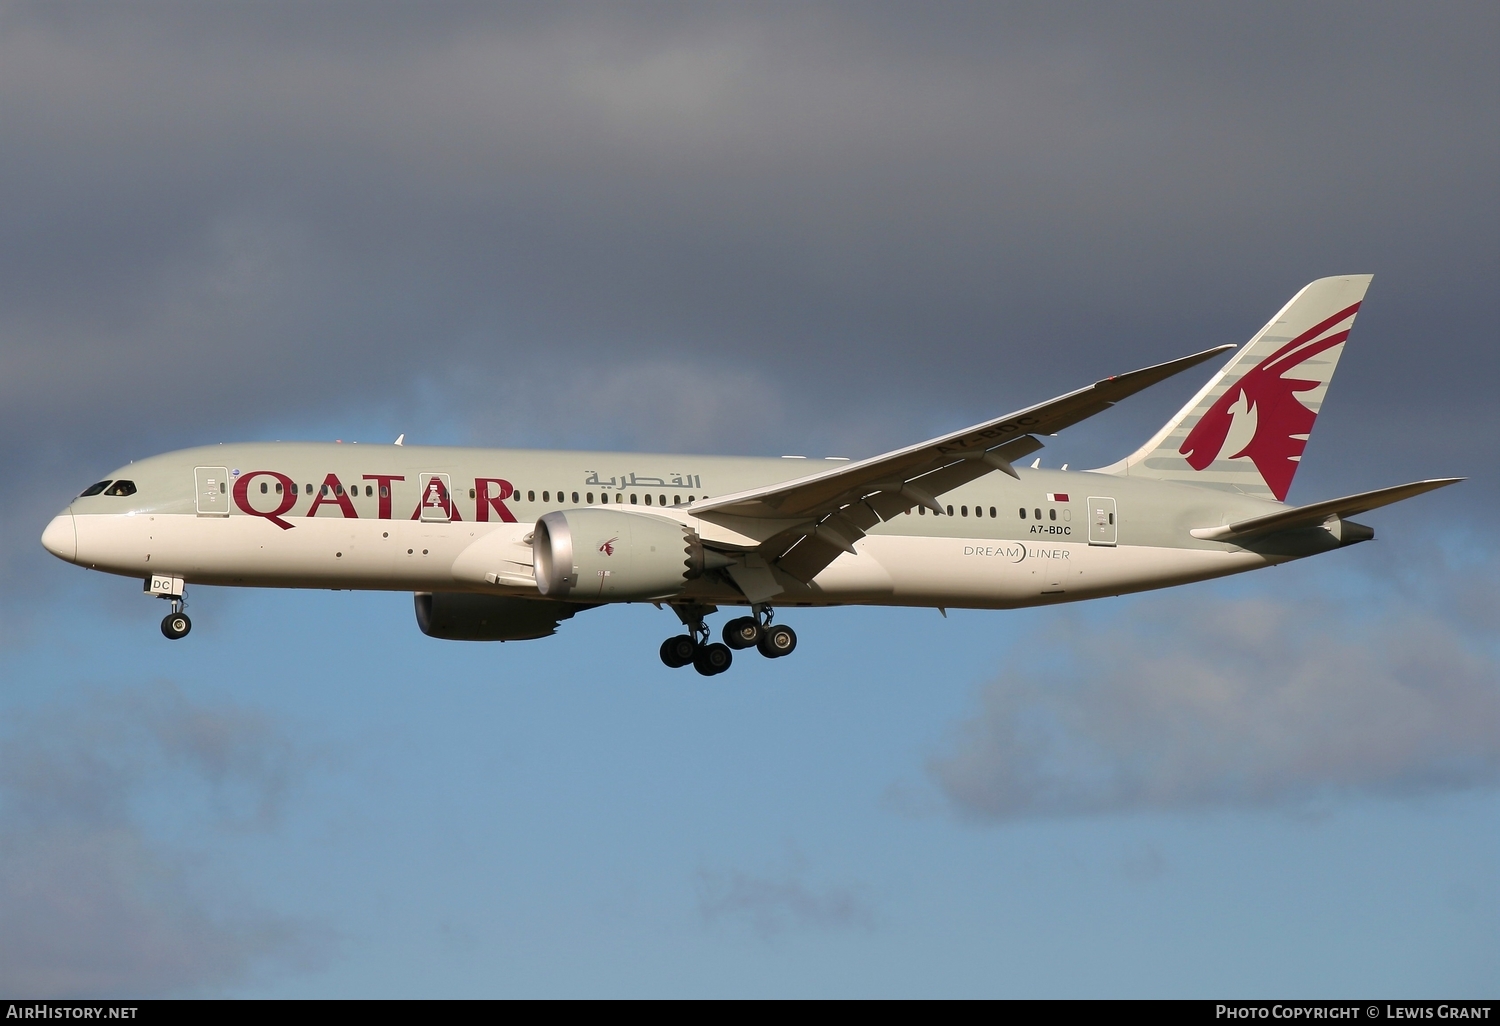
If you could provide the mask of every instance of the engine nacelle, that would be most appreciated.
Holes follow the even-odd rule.
[[[680,593],[689,581],[704,573],[704,551],[696,532],[673,520],[650,514],[590,508],[550,512],[538,520],[532,542],[534,572],[539,592],[548,598],[588,602],[659,600]]]
[[[463,593],[418,593],[414,596],[416,616],[420,630],[428,636],[448,640],[485,641],[508,641],[536,639],[554,634],[560,621],[571,617],[589,605],[510,597]]]

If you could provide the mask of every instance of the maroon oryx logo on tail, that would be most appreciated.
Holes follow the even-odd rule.
[[[1179,450],[1195,470],[1204,470],[1220,457],[1236,415],[1253,418],[1253,435],[1240,450],[1224,458],[1250,458],[1278,501],[1284,501],[1317,415],[1295,397],[1327,382],[1283,376],[1300,364],[1348,339],[1349,326],[1320,338],[1325,331],[1355,315],[1361,304],[1355,303],[1290,341],[1238,379],[1198,420]]]

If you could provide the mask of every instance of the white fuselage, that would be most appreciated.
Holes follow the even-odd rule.
[[[531,537],[537,518],[553,510],[604,507],[674,520],[692,529],[708,545],[743,554],[783,525],[694,511],[710,495],[802,476],[813,461],[292,443],[224,445],[168,454],[118,469],[110,480],[130,480],[133,494],[79,497],[49,526],[43,542],[55,555],[92,569],[142,578],[161,574],[204,585],[487,593],[540,598],[531,577]],[[807,583],[786,580],[778,605],[877,604],[986,608],[1010,608],[1119,594],[1223,576],[1290,558],[1193,538],[1188,531],[1281,507],[1221,490],[1090,473],[1022,470],[1020,480],[994,473],[941,497],[951,515],[938,516],[917,506],[878,525]],[[707,603],[746,604],[746,597],[723,575],[709,574],[689,582],[680,599]],[[441,502],[425,502],[434,479],[442,481]]]

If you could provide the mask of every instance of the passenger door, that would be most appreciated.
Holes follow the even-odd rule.
[[[1117,542],[1117,517],[1116,502],[1114,498],[1089,496],[1087,500],[1088,532],[1088,541],[1090,545],[1114,546]]]
[[[228,470],[222,467],[196,467],[195,471],[196,487],[196,511],[201,516],[226,516],[230,513],[228,487]]]

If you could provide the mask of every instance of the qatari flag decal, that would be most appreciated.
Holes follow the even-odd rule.
[[[1069,502],[1069,495],[1066,493],[1047,493],[1047,500],[1050,502]]]

